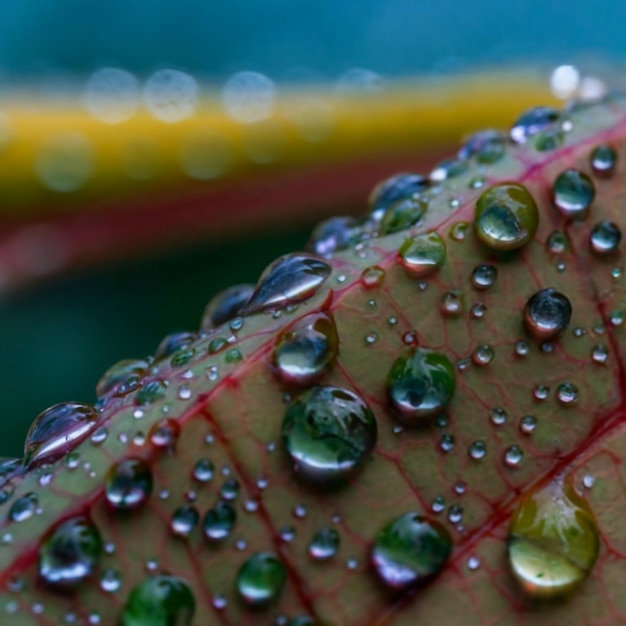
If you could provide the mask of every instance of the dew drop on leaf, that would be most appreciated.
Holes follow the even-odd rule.
[[[308,546],[308,552],[311,557],[318,561],[328,560],[337,554],[340,543],[340,535],[334,528],[323,528],[315,532]]]
[[[180,426],[178,422],[171,418],[162,418],[153,424],[150,429],[148,436],[149,440],[154,447],[172,450],[175,446],[180,434]]]
[[[386,273],[382,267],[375,265],[364,269],[361,275],[361,284],[367,289],[373,289],[381,286],[384,281]]]
[[[477,199],[474,217],[474,228],[478,237],[485,245],[494,250],[503,251],[518,249],[531,241],[537,231],[539,220],[538,208],[530,192],[520,184],[509,182],[497,184],[487,190]]]
[[[132,589],[125,604],[121,618],[122,626],[183,626],[191,626],[195,610],[195,598],[188,584],[179,577],[163,574],[156,576],[152,576]]]
[[[510,446],[505,450],[504,455],[504,462],[506,466],[511,467],[515,467],[519,466],[523,459],[524,454],[522,449],[518,446],[514,444]]]
[[[193,505],[184,505],[177,508],[172,514],[170,522],[170,530],[172,534],[184,538],[189,536],[196,527],[199,521],[199,512]]]
[[[445,527],[437,521],[413,512],[409,512],[396,518],[381,529],[376,536],[371,552],[371,562],[376,573],[385,585],[394,589],[404,589],[417,585],[439,573],[450,556],[452,545],[451,537]]]
[[[331,272],[331,266],[320,258],[313,255],[302,253],[295,253],[281,257],[268,266],[259,279],[257,286],[247,305],[243,309],[242,314],[256,313],[271,308],[279,308],[289,304],[293,304],[305,301],[314,295],[322,283],[327,279]]]
[[[399,420],[407,424],[418,422],[439,412],[446,406],[453,396],[456,385],[456,379],[454,367],[446,355],[432,350],[418,348],[407,351],[392,364],[387,379],[387,391],[390,404]]]
[[[443,293],[440,304],[441,312],[449,316],[458,316],[464,313],[464,301],[463,294],[457,290],[449,290]]]
[[[143,406],[149,405],[163,398],[166,392],[166,386],[164,382],[160,380],[153,380],[145,384],[140,388],[135,397],[135,400],[138,405]]]
[[[283,383],[304,386],[310,384],[327,372],[336,359],[339,341],[334,320],[330,315],[320,312],[304,316],[286,329],[277,337],[272,356],[272,360],[275,371]]]
[[[66,520],[57,525],[43,541],[39,550],[39,574],[42,580],[50,585],[62,587],[74,587],[92,574],[98,565],[103,551],[103,545],[100,533],[94,524],[84,516],[78,516]]]
[[[506,135],[499,131],[489,129],[481,131],[475,133],[465,140],[457,155],[459,159],[466,160],[474,157],[479,164],[492,164],[498,161],[504,156],[506,148]]]
[[[115,389],[115,395],[123,396],[133,390],[138,386],[148,370],[149,364],[147,360],[131,359],[125,359],[116,363],[105,372],[97,383],[96,390],[97,397],[101,398],[109,392]]]
[[[428,187],[429,183],[428,179],[420,174],[408,173],[400,173],[382,181],[376,185],[369,196],[368,203],[371,211],[376,218],[381,217],[391,206],[399,201],[410,198]]]
[[[286,568],[276,556],[270,553],[257,553],[246,560],[242,565],[237,575],[236,582],[236,588],[239,595],[245,603],[251,606],[264,606],[277,599],[280,595],[286,581]]]
[[[613,253],[618,247],[620,243],[622,235],[621,231],[617,225],[613,222],[604,220],[597,223],[590,232],[589,239],[590,249],[596,254],[601,256]]]
[[[337,481],[350,475],[368,459],[375,445],[377,438],[377,425],[373,413],[364,400],[350,390],[327,386],[318,386],[310,389],[295,398],[288,407],[282,425],[282,436],[285,447],[294,464],[296,474],[307,481],[323,484]]]
[[[197,461],[194,465],[192,472],[193,478],[198,481],[202,483],[208,482],[213,478],[215,470],[214,463],[210,459],[206,458],[202,458]]]
[[[519,426],[520,430],[523,434],[529,435],[536,429],[537,421],[535,417],[531,415],[524,415],[520,420]]]
[[[579,396],[579,392],[577,386],[570,382],[564,382],[559,384],[556,391],[556,396],[558,400],[562,405],[569,406],[574,404],[578,402]]]
[[[594,173],[598,176],[608,178],[614,173],[617,162],[617,153],[614,148],[606,144],[601,144],[594,148],[590,157],[590,164]]]
[[[523,113],[513,124],[510,130],[510,137],[516,143],[521,144],[526,142],[528,138],[537,134],[558,120],[560,115],[560,111],[552,107],[540,106],[531,109]]]
[[[595,188],[593,182],[587,175],[580,171],[575,169],[567,169],[558,176],[554,182],[552,190],[554,204],[559,211],[564,217],[579,220],[584,219],[588,216],[588,211],[595,197]]]
[[[380,235],[385,235],[394,233],[411,228],[419,223],[425,212],[428,205],[427,201],[419,196],[414,196],[399,200],[389,206],[382,217],[380,228]]]
[[[497,269],[494,265],[488,264],[478,264],[473,271],[471,277],[472,286],[478,290],[486,290],[494,284],[498,274]]]
[[[475,364],[479,366],[485,366],[491,363],[495,357],[495,350],[490,346],[485,344],[478,347],[473,351],[472,355],[472,359]]]
[[[484,458],[486,454],[487,450],[485,442],[482,440],[476,440],[472,442],[468,448],[468,453],[470,457],[474,460],[480,460]]]
[[[598,555],[599,547],[599,536],[595,518],[588,504],[568,482],[555,481],[539,489],[524,494],[511,519],[507,541],[509,562],[514,576],[529,597],[535,599],[548,599],[564,595],[578,587],[591,571]]]
[[[32,492],[28,492],[14,501],[11,506],[8,516],[11,521],[16,522],[22,522],[32,517],[37,509],[38,503],[38,498],[36,493]]]
[[[528,331],[537,338],[544,340],[555,337],[567,327],[571,319],[572,309],[569,299],[563,294],[552,288],[548,288],[539,291],[529,298],[524,310],[524,322]]]
[[[410,276],[421,278],[427,276],[444,265],[446,258],[446,248],[445,243],[439,234],[435,232],[429,232],[416,235],[410,238],[406,239],[399,249],[398,254],[398,261],[401,266]]]
[[[141,458],[126,458],[114,464],[107,473],[105,487],[105,493],[106,499],[110,506],[118,510],[136,509],[145,503],[152,491],[153,483],[151,468]]]
[[[219,501],[214,508],[208,510],[204,517],[202,524],[203,533],[209,541],[220,541],[228,537],[236,522],[236,511],[229,503]]]
[[[24,465],[30,468],[43,463],[50,463],[65,455],[73,447],[86,438],[95,427],[98,419],[98,412],[92,405],[74,402],[67,402],[54,405],[41,413],[32,423],[26,436],[24,450]]]
[[[156,360],[164,359],[171,356],[178,351],[182,349],[188,348],[197,337],[195,333],[184,331],[168,334],[160,343],[154,355]]]
[[[567,234],[562,231],[552,231],[546,241],[546,249],[550,252],[556,254],[560,254],[571,249],[571,243]]]
[[[229,287],[221,291],[212,298],[207,305],[203,314],[201,324],[201,328],[207,330],[221,326],[238,315],[249,301],[254,291],[254,285],[250,284],[242,284]]]

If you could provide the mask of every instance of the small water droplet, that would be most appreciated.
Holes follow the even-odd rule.
[[[621,241],[622,234],[618,226],[613,222],[604,220],[597,223],[590,232],[589,239],[589,244],[592,251],[598,255],[607,255],[613,253],[618,247]]]
[[[445,243],[439,234],[435,232],[428,232],[419,234],[405,240],[398,250],[398,261],[401,266],[410,276],[421,278],[431,274],[436,270],[444,265],[446,258],[446,250]]]
[[[210,541],[221,541],[227,538],[235,525],[237,516],[235,510],[229,503],[219,501],[214,508],[208,510],[204,517],[202,525],[204,535]]]
[[[431,510],[435,513],[437,514],[442,512],[445,508],[445,501],[443,497],[441,496],[436,496],[433,500],[431,504]]]
[[[442,296],[440,306],[442,313],[451,316],[458,316],[463,314],[464,310],[464,300],[462,292],[455,290],[449,290],[444,292]]]
[[[483,345],[478,347],[473,351],[472,355],[472,359],[475,364],[481,366],[485,366],[491,363],[495,357],[495,350],[491,346],[487,345]]]
[[[373,289],[381,286],[384,281],[386,273],[382,267],[375,265],[364,269],[361,275],[361,284],[367,289]]]
[[[246,560],[239,570],[236,580],[236,588],[239,595],[246,604],[253,606],[264,606],[277,599],[282,591],[286,581],[287,575],[285,567],[277,557],[270,553],[257,553]]]
[[[450,434],[445,433],[440,436],[439,447],[444,453],[448,453],[452,451],[454,447],[455,441],[454,436]]]
[[[450,229],[449,233],[449,237],[454,241],[459,242],[464,241],[466,237],[470,227],[470,223],[466,221],[458,221],[453,224]]]
[[[481,131],[475,133],[465,140],[457,155],[459,159],[466,160],[474,157],[479,164],[492,164],[498,161],[504,156],[506,148],[506,135],[499,131],[489,129]]]
[[[160,380],[154,380],[145,384],[140,388],[135,397],[136,403],[141,406],[146,406],[154,403],[164,398],[166,391],[166,386],[164,382]]]
[[[474,269],[471,276],[471,281],[474,288],[478,290],[485,290],[493,285],[497,277],[498,272],[496,266],[489,264],[479,264]]]
[[[505,450],[504,455],[504,463],[509,467],[515,467],[519,466],[523,459],[524,454],[522,449],[516,445],[511,445]]]
[[[592,348],[591,355],[592,360],[596,363],[601,364],[605,364],[608,359],[609,352],[607,347],[601,344],[597,344]]]
[[[100,579],[100,587],[103,591],[107,593],[111,593],[115,592],[119,590],[121,585],[121,578],[120,573],[113,569],[109,568],[102,572]]]
[[[558,400],[562,405],[569,406],[573,405],[578,402],[579,396],[579,392],[577,386],[570,382],[564,382],[559,384],[557,388],[556,395]]]
[[[153,485],[152,472],[146,462],[139,458],[127,458],[116,463],[110,468],[107,474],[105,488],[106,499],[110,506],[117,510],[135,509],[143,505],[151,494]]]
[[[567,327],[571,319],[572,309],[569,299],[563,294],[552,288],[548,288],[537,292],[528,300],[524,310],[524,320],[527,330],[536,337],[543,340],[555,337]]]
[[[560,115],[560,111],[552,107],[542,106],[537,106],[525,112],[515,121],[510,130],[509,134],[513,142],[521,144],[525,143],[529,138],[537,134],[548,127],[559,119]]]
[[[496,407],[490,410],[490,418],[493,424],[499,426],[505,424],[507,420],[507,413],[502,407]]]
[[[601,144],[594,148],[590,157],[590,164],[594,173],[598,176],[609,178],[614,172],[616,167],[618,155],[614,148],[606,144]]]
[[[32,517],[37,509],[38,505],[38,498],[36,494],[32,492],[29,492],[15,500],[12,504],[8,515],[9,519],[14,522],[22,522]]]
[[[97,383],[96,390],[97,396],[101,398],[111,391],[115,389],[115,396],[123,396],[137,388],[145,375],[149,367],[148,361],[135,359],[126,359],[116,363],[105,372]]]
[[[521,418],[519,425],[520,431],[524,434],[529,435],[536,429],[537,421],[535,417],[531,415],[526,415]]]
[[[537,384],[533,389],[533,395],[535,399],[539,401],[543,401],[547,399],[549,395],[550,388],[543,384]]]
[[[177,421],[171,418],[163,418],[154,423],[151,427],[148,436],[148,438],[152,445],[158,448],[162,448],[172,450],[175,446],[180,434],[180,427]]]
[[[480,460],[484,458],[487,450],[485,442],[482,440],[476,440],[471,443],[468,449],[468,453],[470,457],[474,460]]]
[[[591,474],[585,474],[583,477],[583,481],[582,481],[585,488],[589,489],[593,488],[593,487],[595,483],[595,477]]]
[[[390,205],[384,213],[380,225],[380,235],[387,235],[406,230],[414,226],[418,225],[428,207],[428,203],[426,199],[417,195],[399,200]]]
[[[559,231],[551,232],[546,241],[546,249],[550,252],[556,254],[561,254],[571,249],[571,244],[568,236],[565,232]]]
[[[458,524],[462,522],[463,516],[463,508],[458,505],[451,505],[448,510],[448,520],[453,524]]]
[[[395,589],[405,589],[416,585],[438,574],[450,557],[452,546],[452,539],[444,526],[437,521],[412,512],[397,517],[377,533],[371,552],[371,562],[379,577],[386,586]]]
[[[337,554],[340,543],[340,535],[334,528],[322,528],[314,534],[308,546],[308,552],[311,557],[318,561],[328,560]]]
[[[204,311],[200,327],[206,330],[218,327],[229,321],[238,315],[249,301],[254,291],[254,285],[250,284],[240,284],[225,289],[216,294],[208,303]]]
[[[558,176],[554,182],[552,187],[553,201],[556,207],[564,217],[579,220],[587,217],[589,208],[593,202],[595,195],[595,188],[591,179],[581,171],[573,169],[567,169]]]
[[[170,529],[171,533],[177,536],[185,538],[188,537],[198,524],[199,520],[199,512],[194,506],[188,505],[179,506],[173,513],[170,522]]]
[[[428,178],[419,174],[409,173],[400,173],[384,180],[377,184],[372,191],[369,197],[368,202],[371,211],[377,219],[381,219],[383,215],[391,206],[399,201],[410,198],[427,188],[429,184]]]
[[[214,463],[210,459],[206,458],[202,458],[197,461],[194,465],[192,472],[193,478],[198,481],[204,483],[209,482],[213,478],[215,470]]]

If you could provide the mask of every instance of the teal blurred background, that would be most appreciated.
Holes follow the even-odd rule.
[[[581,64],[588,70],[621,62],[626,54],[626,39],[621,35],[626,21],[626,3],[552,0],[481,1],[337,0],[235,0],[220,3],[203,0],[27,0],[3,0],[0,10],[0,85],[6,93],[23,84],[42,86],[65,77],[82,80],[101,66],[119,66],[143,76],[163,67],[180,68],[207,82],[221,83],[235,71],[254,70],[267,74],[280,83],[304,79],[333,81],[352,67],[362,67],[385,76],[439,75],[507,64],[548,68],[563,63]],[[283,229],[258,237],[201,245],[59,277],[17,293],[0,296],[0,345],[5,353],[0,380],[0,455],[20,455],[23,436],[35,415],[52,403],[71,399],[93,401],[95,384],[101,372],[117,359],[148,355],[168,331],[196,329],[206,300],[220,288],[238,282],[254,282],[264,266],[280,254],[304,246],[309,231]]]

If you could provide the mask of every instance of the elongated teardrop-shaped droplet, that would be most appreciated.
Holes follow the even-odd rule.
[[[195,598],[188,584],[179,577],[164,574],[156,576],[152,576],[134,588],[130,593],[123,610],[121,622],[122,626],[190,626],[195,612]]]
[[[250,284],[240,284],[225,289],[216,294],[207,305],[203,314],[201,324],[201,328],[206,329],[211,329],[222,325],[237,316],[250,299],[254,291],[254,285]]]
[[[389,207],[397,202],[411,197],[427,188],[429,184],[428,180],[424,175],[409,173],[401,173],[384,180],[378,184],[372,191],[368,200],[370,211],[376,215],[382,215]]]
[[[455,368],[445,354],[426,349],[418,348],[405,353],[394,362],[389,372],[387,380],[387,391],[390,404],[399,420],[407,424],[414,424],[441,411],[448,403],[454,394],[456,383]]]
[[[514,123],[510,130],[510,137],[516,143],[524,143],[532,136],[537,134],[558,120],[560,113],[557,109],[550,107],[540,106],[531,109],[522,114]]]
[[[592,251],[601,256],[613,253],[618,247],[621,241],[622,233],[618,226],[613,222],[604,220],[597,223],[593,228],[589,237],[589,244]]]
[[[579,220],[584,219],[588,216],[589,209],[595,197],[595,188],[591,179],[584,173],[578,170],[572,169],[567,169],[558,176],[554,182],[553,187],[553,201],[555,206],[564,217]]]
[[[145,360],[135,359],[125,359],[116,363],[105,372],[97,383],[96,390],[97,396],[101,398],[113,389],[116,389],[116,395],[124,395],[135,389],[139,385],[141,380],[145,375],[149,367],[149,363]]]
[[[517,249],[529,243],[533,238],[537,230],[539,222],[539,215],[536,203],[529,191],[523,186],[517,183],[507,182],[495,185],[484,192],[478,199],[476,203],[474,218],[474,227],[476,234],[481,241],[490,248],[499,251],[505,251]]]
[[[243,601],[252,606],[264,606],[278,598],[286,581],[286,568],[276,556],[270,553],[258,553],[253,555],[244,562],[237,575],[236,582],[236,588]]]
[[[327,279],[331,272],[331,267],[327,262],[313,255],[302,253],[295,253],[281,257],[268,266],[259,279],[256,289],[250,300],[240,313],[245,314],[255,313],[270,308],[279,308],[288,304],[295,304],[306,300],[313,296],[321,284]]]
[[[617,153],[614,148],[606,144],[602,144],[593,149],[591,154],[590,163],[594,173],[599,177],[608,178],[614,173],[617,162]]]
[[[298,320],[279,335],[274,348],[272,359],[275,370],[280,379],[287,384],[302,385],[308,385],[327,372],[336,359],[338,348],[338,337],[335,322],[331,315],[323,313],[313,313]]]
[[[203,521],[203,531],[206,538],[210,541],[220,541],[228,537],[236,522],[236,510],[229,504],[225,502],[218,502],[214,508],[208,510]]]
[[[385,526],[376,536],[371,554],[371,562],[380,579],[388,586],[394,589],[405,589],[416,585],[438,574],[451,555],[452,541],[449,533],[439,521],[411,512],[400,516]]]
[[[98,412],[92,405],[74,402],[67,402],[54,405],[39,415],[32,424],[26,436],[24,451],[24,465],[30,468],[43,463],[50,463],[65,455],[71,448],[87,437],[96,426],[98,418]]]
[[[508,538],[508,557],[514,577],[532,599],[547,599],[567,594],[578,586],[591,572],[599,553],[599,536],[596,520],[586,500],[579,496],[570,483],[557,481],[523,495],[510,523]]]
[[[64,587],[72,587],[80,583],[92,574],[99,563],[103,550],[103,543],[100,533],[94,524],[84,516],[78,516],[66,520],[57,525],[43,541],[39,550],[39,563],[38,568],[41,579],[50,585]]]
[[[427,276],[444,265],[447,256],[445,242],[437,232],[429,232],[416,235],[406,240],[400,247],[398,253],[398,262],[410,276],[421,278]]]
[[[136,509],[146,502],[152,491],[153,484],[152,473],[146,462],[139,458],[127,458],[116,463],[111,467],[107,474],[105,488],[106,501],[115,509],[121,510]]]
[[[368,459],[377,441],[377,425],[373,413],[364,400],[351,391],[342,388],[317,386],[307,390],[292,401],[287,410],[282,425],[282,435],[286,449],[294,464],[294,469],[299,476],[308,481],[321,484],[333,483],[350,475]]]
[[[428,204],[426,200],[418,196],[414,196],[397,201],[390,205],[385,212],[382,218],[380,226],[380,234],[383,235],[395,233],[415,226],[422,218],[427,208]]]
[[[542,340],[554,337],[563,331],[569,324],[572,312],[571,303],[567,297],[553,288],[547,288],[536,293],[528,300],[524,310],[524,322],[528,331],[533,335]]]

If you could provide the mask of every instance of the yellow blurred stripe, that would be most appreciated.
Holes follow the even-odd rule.
[[[253,123],[240,123],[227,115],[217,93],[204,92],[192,116],[174,124],[159,120],[142,107],[126,121],[109,125],[88,112],[78,98],[75,105],[48,104],[27,99],[6,101],[0,120],[0,214],[16,216],[45,215],[76,210],[173,189],[214,186],[226,181],[242,181],[264,171],[328,165],[376,156],[425,153],[438,146],[456,143],[468,132],[485,127],[507,127],[519,113],[530,106],[555,103],[546,80],[518,73],[499,73],[428,82],[418,80],[394,83],[377,92],[343,93],[320,89],[293,91],[280,95],[269,116]]]

